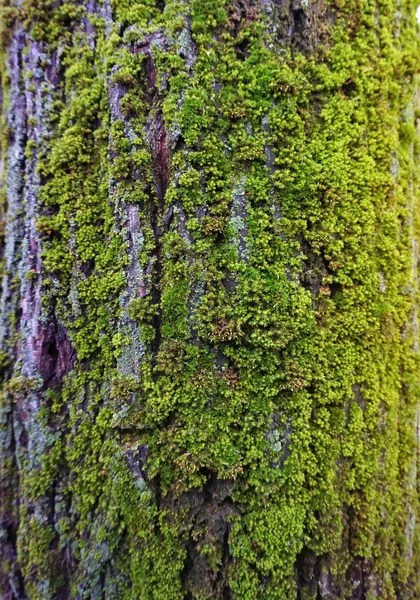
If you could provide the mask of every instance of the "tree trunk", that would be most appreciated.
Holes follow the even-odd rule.
[[[95,0],[70,2],[66,0],[1,0],[1,184],[2,236],[0,482],[0,599],[5,600],[208,600],[420,599],[419,479],[418,475],[419,385],[418,318],[419,155],[417,74],[420,54],[414,4],[403,0]]]

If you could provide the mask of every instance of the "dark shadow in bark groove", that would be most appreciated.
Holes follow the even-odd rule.
[[[51,387],[61,382],[65,375],[72,370],[76,359],[76,354],[64,328],[54,320],[38,334],[38,340],[36,340],[36,360],[44,385],[44,389]]]
[[[238,514],[238,509],[234,506],[231,496],[233,480],[218,480],[216,474],[204,468],[207,480],[202,489],[188,492],[182,497],[181,505],[190,509],[187,526],[189,530],[189,538],[186,544],[187,555],[181,577],[185,589],[189,590],[187,597],[194,598],[200,592],[204,592],[210,597],[216,599],[230,598],[230,593],[228,587],[228,571],[231,561],[229,549],[229,536],[231,525],[228,521],[228,517]],[[217,570],[214,570],[206,556],[200,552],[200,546],[204,546],[208,543],[217,547],[221,561]]]

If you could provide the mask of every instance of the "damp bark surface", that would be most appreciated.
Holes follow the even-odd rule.
[[[268,0],[64,1],[0,0],[0,264],[2,281],[0,309],[0,600],[414,600],[420,597],[418,253],[419,231],[419,36],[414,4],[406,0]]]

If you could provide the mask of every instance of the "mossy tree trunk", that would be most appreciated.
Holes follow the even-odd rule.
[[[24,0],[15,4],[2,0],[1,107],[2,237],[0,483],[0,599],[5,600],[165,600],[418,599],[420,595],[418,440],[419,371],[417,314],[419,207],[417,75],[420,57],[414,4],[406,0],[79,0]]]

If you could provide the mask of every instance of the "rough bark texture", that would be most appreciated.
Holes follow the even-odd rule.
[[[419,426],[418,281],[419,190],[417,122],[419,118],[417,76],[420,55],[414,5],[406,0],[101,0],[24,0],[15,4],[1,1],[1,250],[2,254],[0,444],[0,599],[5,600],[180,600],[320,600],[404,600],[420,598],[418,438]]]

